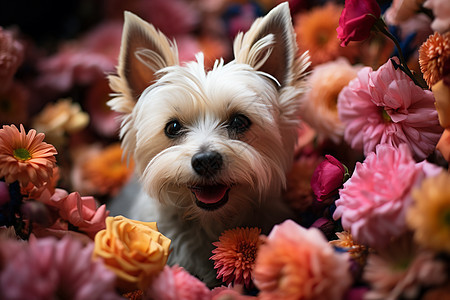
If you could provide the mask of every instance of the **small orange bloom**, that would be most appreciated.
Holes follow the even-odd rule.
[[[450,31],[442,35],[436,32],[428,38],[421,46],[419,50],[419,60],[421,72],[423,73],[424,80],[426,81],[429,87],[433,86],[436,83],[443,77],[443,72],[444,64],[446,60],[450,59]]]
[[[300,53],[308,50],[311,57],[312,66],[333,60],[340,56],[344,55],[346,57],[351,58],[356,53],[355,48],[349,45],[349,49],[340,47],[340,42],[337,36],[336,29],[339,24],[339,20],[343,7],[344,6],[330,2],[323,6],[317,7],[307,12],[299,14],[295,19],[295,31],[297,35],[297,42]]]
[[[155,222],[142,222],[129,219],[122,216],[106,217],[106,229],[99,231],[95,237],[95,244],[93,256],[102,258],[106,266],[115,272],[118,277],[118,281],[117,285],[125,292],[134,290],[138,288],[144,290],[149,286],[154,277],[162,271],[167,262],[171,240],[166,237],[159,232]]]
[[[119,143],[117,143],[107,147],[87,160],[82,166],[82,175],[84,179],[97,188],[100,194],[109,194],[114,195],[127,183],[133,173],[134,164],[131,158],[129,164],[123,160],[123,152]]]
[[[217,278],[223,278],[223,282],[229,284],[233,282],[235,284],[240,284],[244,283],[246,287],[251,287],[252,273],[251,275],[255,263],[257,250],[262,243],[262,239],[260,236],[261,230],[258,228],[235,228],[224,232],[219,238],[219,241],[212,244],[217,247],[217,248],[212,251],[213,255],[210,259],[214,260],[214,268],[217,269]]]
[[[6,182],[13,182],[18,180],[22,187],[26,187],[30,181],[38,188],[50,180],[53,174],[53,169],[56,165],[56,160],[55,156],[57,152],[53,145],[43,142],[45,135],[42,133],[37,134],[35,129],[31,129],[27,134],[24,129],[23,125],[20,125],[20,133],[15,125],[4,125],[0,132],[0,178],[4,177]]]

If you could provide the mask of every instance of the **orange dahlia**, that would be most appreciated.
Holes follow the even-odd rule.
[[[421,46],[419,50],[419,58],[420,68],[424,79],[427,83],[429,87],[433,86],[436,83],[443,77],[443,70],[445,61],[450,59],[450,32],[441,35],[437,31],[432,35],[430,35],[428,39]]]
[[[57,152],[53,145],[43,142],[45,135],[42,133],[37,134],[36,130],[32,129],[27,133],[21,123],[19,132],[18,128],[14,125],[9,126],[5,124],[0,131],[0,178],[4,177],[6,182],[13,182],[18,180],[23,188],[30,182],[38,188],[50,180],[53,174],[53,169],[56,165],[56,160],[55,156]]]
[[[133,174],[134,163],[131,158],[128,165],[123,159],[123,152],[119,143],[115,143],[106,147],[85,161],[82,166],[82,175],[84,179],[88,184],[93,186],[96,191],[93,192],[105,195],[107,194],[114,195],[126,184]]]
[[[212,251],[213,255],[210,259],[214,260],[214,268],[217,269],[217,279],[222,278],[223,282],[228,283],[243,284],[247,287],[252,286],[252,273],[256,258],[257,251],[263,240],[260,236],[261,230],[258,228],[235,228],[224,232],[219,238],[219,242],[214,242],[213,245],[217,248]]]
[[[336,29],[339,24],[339,20],[343,7],[344,6],[330,2],[323,6],[319,6],[307,12],[299,14],[295,18],[295,31],[297,35],[297,42],[300,53],[308,50],[311,57],[312,66],[333,60],[340,56],[350,57],[354,56],[355,48],[350,46],[348,49],[340,47],[340,42],[337,36]]]

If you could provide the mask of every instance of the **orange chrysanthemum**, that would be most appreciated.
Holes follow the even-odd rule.
[[[339,18],[342,12],[343,6],[330,2],[324,6],[315,8],[310,11],[298,15],[295,20],[295,31],[297,35],[297,42],[300,53],[309,50],[311,58],[312,66],[333,60],[340,56],[345,52],[349,52],[353,51],[352,47],[349,49],[341,48],[339,39],[337,37],[336,29],[339,24]]]
[[[428,38],[421,46],[419,50],[419,60],[421,72],[423,73],[424,80],[426,81],[429,87],[433,86],[436,83],[442,78],[443,74],[443,70],[444,64],[446,60],[450,59],[450,31],[442,35],[436,32]]]
[[[256,258],[257,251],[263,240],[260,236],[261,230],[258,228],[235,228],[224,232],[219,238],[219,241],[212,244],[217,247],[217,248],[212,251],[213,255],[210,259],[214,260],[214,266],[217,271],[217,279],[222,278],[223,282],[229,284],[233,282],[236,284],[240,284],[244,283],[245,287],[250,287],[252,283],[252,273]]]
[[[42,133],[37,134],[36,130],[31,129],[27,134],[22,124],[19,131],[15,125],[4,125],[0,132],[0,178],[4,177],[6,182],[13,182],[18,180],[23,188],[30,182],[38,188],[50,180],[53,174],[53,169],[56,165],[56,160],[55,156],[57,152],[53,145],[43,142],[45,135]]]
[[[132,175],[134,163],[131,159],[128,165],[123,159],[123,151],[118,143],[107,147],[86,161],[83,165],[83,171],[82,171],[84,179],[97,188],[100,194],[115,194],[125,185]]]

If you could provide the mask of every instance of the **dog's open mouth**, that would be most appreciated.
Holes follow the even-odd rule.
[[[215,210],[223,206],[228,201],[228,197],[229,187],[222,185],[205,185],[203,186],[191,186],[189,187],[196,199],[196,205],[201,208],[207,210]]]

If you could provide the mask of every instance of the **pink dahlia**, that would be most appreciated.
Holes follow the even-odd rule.
[[[0,81],[1,83],[0,88],[0,92],[7,90],[12,82],[15,74],[20,65],[22,64],[24,56],[24,48],[22,44],[14,38],[13,33],[0,27]]]
[[[340,191],[340,199],[335,202],[337,207],[333,216],[335,220],[341,218],[343,228],[349,231],[357,242],[376,248],[382,246],[392,238],[399,236],[406,231],[406,211],[412,202],[411,193],[412,188],[418,184],[426,177],[437,175],[442,169],[427,162],[416,163],[406,145],[402,144],[397,148],[384,144],[376,146],[376,153],[372,152],[366,158],[362,164],[358,162],[351,178],[344,183],[344,187]]]
[[[366,67],[358,72],[358,77],[350,81],[349,85],[343,88],[338,97],[338,111],[340,119],[346,125],[344,137],[346,141],[353,148],[359,149],[363,148],[366,155],[375,150],[377,144],[388,144],[396,147],[405,142],[412,151],[416,159],[423,159],[433,152],[443,130],[440,126],[432,92],[428,90],[424,90],[418,86],[402,71],[396,68],[394,62],[399,62],[396,58],[380,67],[377,71],[373,71],[370,67]]]
[[[259,299],[313,299],[318,300],[325,299],[329,300],[336,299],[341,299],[352,283],[349,267],[350,263],[346,254],[335,252],[322,233],[316,228],[305,229],[291,220],[288,220],[274,227],[267,239],[258,252],[254,272],[254,283],[260,290]]]
[[[71,88],[74,84],[89,84],[104,76],[105,72],[110,72],[114,70],[119,52],[121,39],[121,35],[123,24],[120,22],[104,22],[79,39],[65,43],[60,48],[58,53],[39,62],[39,68],[43,75],[37,80],[40,87],[53,89],[57,91],[66,91]]]
[[[152,283],[152,284],[144,294],[144,299],[173,300],[181,299],[188,300],[207,300],[211,299],[210,291],[203,282],[190,274],[184,269],[182,267],[176,266],[170,267],[166,265],[164,269]]]
[[[7,299],[122,299],[115,291],[115,275],[104,266],[102,262],[92,260],[93,242],[85,246],[77,240],[65,236],[61,241],[53,238],[31,239],[28,244],[24,243],[18,248],[12,242],[0,245],[0,248],[7,246],[16,253],[7,260],[0,274],[0,298]],[[8,249],[1,249],[7,252]]]

